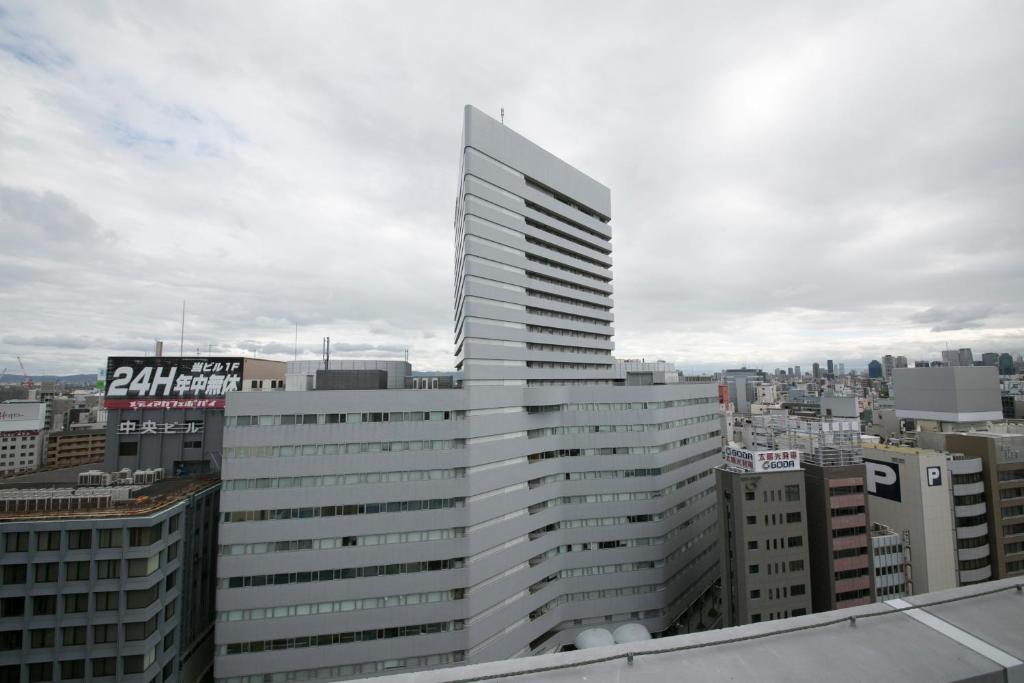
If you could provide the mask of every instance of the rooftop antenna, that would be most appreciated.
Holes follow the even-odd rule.
[[[179,352],[179,356],[183,356],[183,342],[185,323],[185,318],[186,300],[183,299],[182,310],[182,317],[180,337]]]
[[[323,342],[323,349],[324,371],[329,370],[330,350],[330,337],[324,337]]]
[[[500,109],[500,117],[502,125],[504,124],[504,109],[502,106]]]
[[[292,356],[292,360],[299,360],[299,324],[295,322],[295,352]]]
[[[404,356],[405,362],[408,362],[409,354],[409,350],[406,348],[404,352]]]

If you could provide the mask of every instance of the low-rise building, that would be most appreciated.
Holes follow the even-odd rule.
[[[56,468],[65,468],[90,463],[102,463],[104,459],[106,440],[106,429],[104,428],[81,429],[53,432],[47,436],[47,465]]]
[[[36,470],[43,463],[44,449],[44,426],[46,415],[46,405],[41,402],[16,400],[0,403],[0,475]]]

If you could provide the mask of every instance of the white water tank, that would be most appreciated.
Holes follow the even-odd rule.
[[[619,644],[647,641],[653,639],[648,630],[644,625],[637,623],[630,623],[617,627],[613,633],[614,643]]]
[[[601,647],[615,644],[615,640],[611,632],[606,629],[600,628],[588,629],[579,633],[574,640],[574,644],[578,650],[582,650],[597,647]]]

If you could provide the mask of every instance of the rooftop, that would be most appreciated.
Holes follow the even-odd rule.
[[[76,475],[84,469],[95,469],[95,464],[48,472],[48,479],[24,477],[8,479],[0,483],[0,522],[109,517],[142,516],[151,514],[218,483],[218,474],[168,478],[144,485],[79,486]]]
[[[1009,579],[818,614],[623,645],[374,678],[374,683],[468,683],[478,681],[541,681],[557,683],[648,683],[652,681],[754,681],[858,683],[868,680],[940,683],[1024,681],[1024,593],[1021,589],[1023,578]]]

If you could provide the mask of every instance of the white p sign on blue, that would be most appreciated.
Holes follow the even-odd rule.
[[[942,483],[941,468],[938,466],[930,466],[926,468],[926,480],[928,486],[940,486]]]

